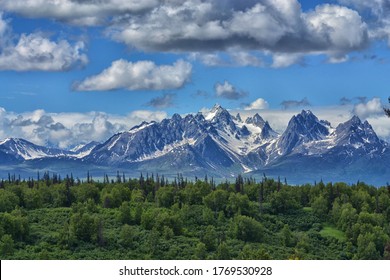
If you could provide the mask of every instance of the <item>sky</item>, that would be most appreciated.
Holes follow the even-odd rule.
[[[390,120],[384,116],[382,108],[388,106],[390,63],[390,0],[343,0],[321,1],[275,0],[82,0],[1,0],[0,5],[0,138],[20,137],[38,144],[67,148],[94,140],[103,141],[119,131],[127,130],[143,121],[161,120],[175,113],[186,114],[206,110],[217,103],[235,113],[246,115],[258,113],[268,120],[276,131],[282,132],[292,115],[306,108],[336,126],[354,115],[369,121],[382,139],[390,141]]]

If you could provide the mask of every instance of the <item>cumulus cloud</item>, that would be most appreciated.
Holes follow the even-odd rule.
[[[85,65],[88,60],[85,54],[81,53],[85,47],[83,42],[78,42],[73,45],[63,39],[57,42],[52,41],[44,37],[40,34],[30,34],[28,35],[22,34],[18,42],[15,46],[6,46],[0,54],[0,70],[31,71],[35,70],[42,71],[65,71],[77,65]]]
[[[356,104],[353,109],[353,113],[362,119],[366,119],[370,117],[372,117],[379,116],[384,114],[383,109],[383,105],[380,99],[381,98],[374,98],[370,100],[369,101]]]
[[[134,111],[125,116],[113,115],[101,112],[73,113],[50,113],[40,110],[18,114],[11,112],[7,112],[4,108],[0,108],[0,140],[8,137],[21,138],[25,139],[39,145],[48,145],[66,149],[77,145],[81,143],[87,143],[91,141],[104,141],[116,133],[127,130],[134,126],[146,121],[160,121],[168,116],[166,113],[161,111],[147,111],[149,110]]]
[[[388,0],[338,0],[339,3],[347,6],[357,10],[362,14],[366,16],[368,20],[369,28],[369,34],[372,39],[387,39],[390,47],[390,6]]]
[[[165,108],[172,107],[174,103],[174,99],[176,98],[176,94],[170,93],[166,93],[162,96],[160,96],[152,99],[145,105],[159,109]]]
[[[296,107],[302,107],[309,106],[311,105],[307,98],[306,97],[301,100],[286,100],[282,102],[281,101],[281,105],[284,110]]]
[[[267,101],[262,98],[261,98],[256,99],[256,100],[249,104],[244,107],[244,110],[259,110],[268,109],[269,107],[269,105]]]
[[[231,84],[227,81],[226,81],[222,84],[218,82],[217,82],[214,87],[217,98],[218,97],[234,100],[237,100],[246,96],[247,95],[245,92],[238,90]]]
[[[131,62],[121,59],[116,61],[112,62],[111,66],[96,76],[88,77],[84,81],[73,84],[74,89],[78,91],[103,91],[120,89],[135,90],[156,90],[175,89],[183,87],[190,80],[192,72],[192,65],[189,63],[182,60],[179,60],[172,65],[157,65],[151,61],[145,61]]]
[[[319,5],[313,10],[304,13],[298,0],[251,0],[247,1],[187,0],[182,1],[176,0],[110,0],[106,1],[96,0],[46,0],[2,0],[0,4],[0,9],[28,17],[39,18],[50,18],[70,23],[89,26],[100,24],[105,27],[104,32],[108,37],[128,45],[129,47],[144,51],[183,52],[192,52],[205,53],[200,59],[208,65],[215,66],[234,63],[239,66],[263,66],[262,60],[252,54],[254,51],[273,56],[274,60],[273,67],[284,67],[301,61],[297,58],[307,55],[326,54],[329,58],[329,62],[341,62],[347,59],[349,52],[365,48],[368,44],[368,29],[366,23],[356,11],[344,6],[327,4]],[[227,52],[228,60],[214,52]],[[357,0],[344,0],[348,2],[360,2]],[[374,2],[384,2],[384,0],[378,0]]]
[[[297,0],[284,0],[270,1],[266,0],[250,1],[242,1],[238,4],[227,1],[212,1],[188,0],[183,2],[177,1],[167,1],[154,9],[150,12],[136,17],[125,17],[118,21],[108,29],[108,35],[117,40],[141,50],[164,51],[193,51],[197,52],[226,51],[233,49],[237,51],[257,50],[262,52],[282,54],[325,54],[334,59],[338,57],[345,56],[348,52],[361,49],[367,46],[368,40],[367,26],[358,13],[351,9],[337,5],[318,5],[314,11],[303,12]],[[216,56],[211,61],[214,65]]]
[[[305,15],[305,18],[310,35],[312,34],[316,44],[324,46],[328,46],[327,53],[332,57],[339,57],[351,50],[356,50],[366,46],[368,40],[367,25],[356,11],[341,6],[325,4],[326,5],[317,6],[315,10]]]
[[[85,65],[88,61],[87,56],[83,53],[85,49],[84,43],[80,41],[73,44],[65,40],[54,41],[40,33],[23,34],[19,35],[13,33],[7,22],[3,18],[0,12],[0,70],[29,71],[65,71],[70,69],[79,65]]]
[[[128,13],[136,14],[153,8],[159,4],[160,0],[108,0],[104,1],[98,0],[24,0],[2,0],[0,3],[0,8],[10,12],[16,13],[31,18],[51,18],[79,25],[94,25],[103,24],[107,17],[115,15],[120,15]]]

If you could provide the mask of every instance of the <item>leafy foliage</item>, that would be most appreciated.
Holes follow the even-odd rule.
[[[239,176],[234,183],[224,182],[216,185],[213,179],[189,181],[180,175],[170,182],[166,178],[147,174],[136,179],[117,178],[111,181],[106,175],[103,183],[94,181],[89,176],[86,183],[68,176],[63,180],[57,176],[51,178],[47,175],[38,181],[3,180],[0,187],[0,253],[2,259],[390,259],[390,187],[375,188],[360,182],[350,186],[343,183],[292,186],[264,177],[261,182]]]

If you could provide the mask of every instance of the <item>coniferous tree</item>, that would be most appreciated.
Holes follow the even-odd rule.
[[[389,118],[390,116],[390,109],[388,108],[383,108],[385,113]],[[388,100],[390,104],[390,96],[388,99]]]
[[[263,180],[260,184],[259,193],[259,211],[261,215],[262,211],[263,201],[264,198],[263,195],[264,197],[264,185]]]
[[[121,177],[119,173],[119,171],[117,171],[117,178],[116,182],[119,183],[121,183]]]

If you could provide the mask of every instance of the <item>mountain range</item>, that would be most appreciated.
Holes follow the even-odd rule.
[[[318,119],[311,111],[305,110],[291,118],[284,133],[279,134],[272,129],[269,123],[258,114],[244,119],[238,114],[234,116],[219,105],[215,105],[211,110],[205,113],[190,114],[183,116],[176,114],[160,122],[144,122],[126,131],[115,134],[103,143],[92,142],[78,146],[68,150],[39,146],[22,139],[7,138],[0,143],[0,167],[2,176],[8,172],[22,173],[25,177],[34,174],[39,170],[70,174],[72,172],[83,178],[88,170],[98,176],[102,176],[104,172],[112,173],[121,170],[132,176],[138,176],[140,172],[159,173],[171,176],[180,173],[186,176],[196,176],[201,177],[207,174],[216,178],[231,178],[240,173],[255,177],[269,176],[285,178],[293,183],[307,183],[320,180],[354,182],[359,180],[378,185],[383,185],[390,181],[389,169],[390,151],[389,144],[379,138],[369,123],[355,116],[333,128],[328,121]]]

